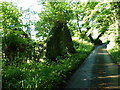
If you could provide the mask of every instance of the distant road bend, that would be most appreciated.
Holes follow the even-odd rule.
[[[108,53],[106,49],[107,44],[103,44],[103,45],[96,47],[97,48],[93,51],[92,52],[84,62],[73,75],[65,88],[65,89],[76,88],[80,89],[89,88],[102,88],[106,90],[107,89],[113,89],[111,90],[115,89],[116,90],[116,89],[120,90],[120,69],[114,62],[114,61]]]

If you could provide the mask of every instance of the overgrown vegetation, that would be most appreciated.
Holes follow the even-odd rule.
[[[83,61],[89,54],[92,49],[93,49],[93,45],[88,42],[84,41],[81,45],[81,41],[75,41],[76,44],[75,45],[77,52],[78,53],[66,55],[66,57],[64,60],[62,57],[58,57],[57,60],[59,61],[50,63],[43,60],[43,62],[41,63],[36,63],[35,61],[28,63],[16,66],[16,64],[5,66],[5,62],[3,62],[3,88],[34,88],[47,89],[51,90],[60,88],[65,84],[69,77],[72,73]]]
[[[120,64],[120,49],[115,46],[111,49],[107,51],[109,51],[109,52],[112,56],[115,61],[116,59],[117,64]]]
[[[118,64],[120,64],[120,40],[117,40],[116,42],[116,40],[112,43],[115,43],[113,45],[110,43],[107,48],[109,53],[111,54],[113,58],[116,62]],[[111,48],[110,49],[110,47],[111,47]]]
[[[85,59],[93,48],[93,44],[95,45],[99,45],[105,42],[110,41],[110,45],[114,43],[113,47],[110,46],[111,48],[110,52],[119,63],[120,59],[119,55],[120,51],[118,47],[120,46],[120,40],[118,32],[120,28],[118,24],[119,18],[119,12],[120,2],[73,2],[75,1],[70,2],[64,1],[66,2],[50,2],[46,1],[44,2],[37,2],[43,7],[42,11],[37,13],[39,16],[39,20],[36,22],[32,22],[27,18],[29,21],[24,24],[21,17],[23,17],[24,12],[22,9],[18,10],[17,6],[14,6],[13,3],[5,2],[1,2],[0,5],[2,12],[0,12],[1,19],[0,30],[1,30],[0,35],[2,35],[2,60],[3,66],[2,70],[3,84],[3,88],[33,88],[48,89],[52,90],[53,89],[57,89],[65,85],[67,80],[71,74]],[[37,31],[36,37],[40,39],[37,42],[31,38],[31,30],[30,28],[33,23],[35,28],[34,31]]]

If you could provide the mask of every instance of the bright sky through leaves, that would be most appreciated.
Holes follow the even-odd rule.
[[[22,10],[24,10],[31,9],[29,10],[37,13],[39,13],[42,9],[42,5],[38,5],[38,4],[37,0],[1,0],[4,1],[11,2],[18,7],[18,9],[22,8]],[[33,14],[35,15],[31,14],[30,16],[30,20],[34,22],[37,22],[39,19],[38,14]],[[34,32],[35,26],[33,25],[31,26],[32,32],[31,31],[32,35],[32,38],[35,39],[36,39],[35,36],[36,35],[35,30]],[[24,18],[26,14],[27,14],[29,13],[25,13],[24,12],[23,17],[21,17],[22,20],[24,24],[28,22],[29,20]]]

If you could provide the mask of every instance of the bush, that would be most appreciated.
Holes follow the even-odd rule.
[[[12,67],[14,66],[11,66],[7,67],[6,71],[3,71],[3,75],[2,79],[3,77],[2,83],[3,81],[3,86],[5,89],[7,85],[7,88],[14,88],[21,87],[21,85],[19,81],[22,81],[20,80],[24,79],[24,72],[21,71],[20,68]]]
[[[119,46],[115,45],[113,48],[108,50],[108,52],[112,55],[113,59],[115,59],[118,64],[120,64],[120,51]]]
[[[54,89],[59,89],[59,88],[64,86],[72,73],[83,61],[88,55],[89,54],[93,47],[93,45],[88,43],[89,42],[84,42],[80,44],[77,44],[81,42],[82,41],[78,41],[76,45],[77,53],[73,54],[69,54],[68,53],[67,58],[63,59],[59,57],[57,62],[54,62],[50,63],[46,61],[42,63],[38,63],[33,61],[32,63],[28,63],[20,65],[17,67],[16,65],[12,66],[4,66],[4,63],[3,66],[3,88],[36,88],[51,90]]]

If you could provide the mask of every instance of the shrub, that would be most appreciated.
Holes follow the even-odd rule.
[[[93,45],[88,43],[89,42],[84,42],[80,44],[75,44],[77,45],[76,50],[77,48],[77,53],[73,54],[69,54],[68,53],[67,58],[63,59],[59,57],[57,62],[54,62],[50,63],[46,61],[42,63],[40,63],[33,61],[33,62],[20,65],[17,67],[16,65],[10,66],[3,66],[3,88],[36,88],[51,90],[54,89],[59,89],[59,88],[64,86],[71,75],[76,68],[82,63],[85,58],[89,54],[93,47]],[[79,41],[78,41],[79,43],[81,42]]]

